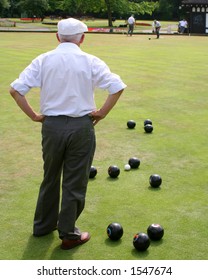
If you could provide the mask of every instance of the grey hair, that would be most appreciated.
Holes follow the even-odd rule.
[[[66,35],[58,34],[60,41],[61,42],[66,42],[79,43],[81,39],[81,38],[84,33],[80,33],[78,34],[70,35]]]

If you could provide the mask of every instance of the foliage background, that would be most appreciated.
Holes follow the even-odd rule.
[[[21,15],[34,16],[41,17],[50,15],[69,16],[78,16],[91,15],[91,16],[108,18],[112,16],[118,18],[126,18],[129,14],[133,12],[138,17],[145,19],[149,19],[152,15],[155,17],[160,18],[160,20],[171,20],[178,19],[179,15],[179,7],[181,3],[181,0],[144,0],[146,1],[138,0],[0,0],[0,17],[20,17]]]

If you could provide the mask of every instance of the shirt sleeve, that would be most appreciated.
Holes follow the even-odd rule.
[[[20,73],[19,78],[18,78],[11,83],[11,87],[15,89],[17,91],[22,95],[26,95],[26,93],[28,93],[31,88],[36,87],[41,87],[41,67],[42,55],[32,61],[30,65],[29,65]]]
[[[93,87],[97,87],[101,89],[108,90],[109,94],[114,94],[123,89],[127,86],[126,85],[117,74],[112,73],[107,65],[101,60],[97,58],[94,58],[92,69],[93,79]]]

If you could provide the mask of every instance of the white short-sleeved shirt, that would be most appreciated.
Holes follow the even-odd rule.
[[[132,16],[128,18],[128,23],[130,24],[134,24],[135,22],[135,20],[133,16]]]
[[[91,112],[96,109],[94,98],[94,89],[97,87],[101,89],[108,90],[109,94],[113,94],[125,88],[126,86],[118,75],[112,73],[107,65],[100,59],[84,52],[75,44],[71,43],[60,43],[57,48],[41,55],[34,59],[30,65],[21,73],[18,79],[11,83],[11,86],[22,95],[27,94],[31,88],[36,87],[41,88],[40,97],[40,111],[43,115],[50,116],[65,115],[73,117],[81,117]]]
[[[155,21],[157,22],[153,22],[153,23],[156,28],[161,27],[161,25],[159,21]]]
[[[187,21],[183,20],[182,20],[178,23],[180,23],[180,26],[185,27],[187,27]]]

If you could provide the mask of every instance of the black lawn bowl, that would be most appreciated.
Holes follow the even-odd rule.
[[[159,224],[151,224],[147,229],[147,233],[148,235],[151,240],[157,241],[161,239],[162,239],[163,235],[164,235],[164,231],[163,227]]]
[[[146,124],[144,127],[145,132],[148,133],[152,133],[153,129],[153,126],[150,124]]]
[[[133,120],[129,120],[127,123],[127,127],[130,129],[131,129],[135,128],[136,124],[137,123]]]
[[[111,165],[108,169],[108,173],[111,178],[117,178],[118,177],[120,173],[120,168],[119,170],[118,166],[114,165]]]
[[[150,244],[150,240],[147,234],[143,233],[138,233],[134,236],[133,240],[133,244],[136,250],[137,249],[139,251],[144,251],[148,249],[146,248],[148,248]]]
[[[133,157],[131,158],[130,158],[128,162],[132,169],[135,169],[139,167],[140,165],[140,161],[137,157]]]
[[[118,223],[112,223],[108,225],[107,230],[107,234],[110,239],[115,241],[120,239],[123,235],[123,230],[122,226]]]
[[[96,167],[92,166],[91,165],[90,171],[89,178],[93,178],[97,175],[97,171]]]
[[[148,124],[152,125],[152,121],[150,119],[146,119],[144,122],[144,126]]]
[[[150,176],[149,181],[151,187],[156,188],[160,187],[161,183],[162,185],[162,180],[161,176],[157,174],[154,174]]]

